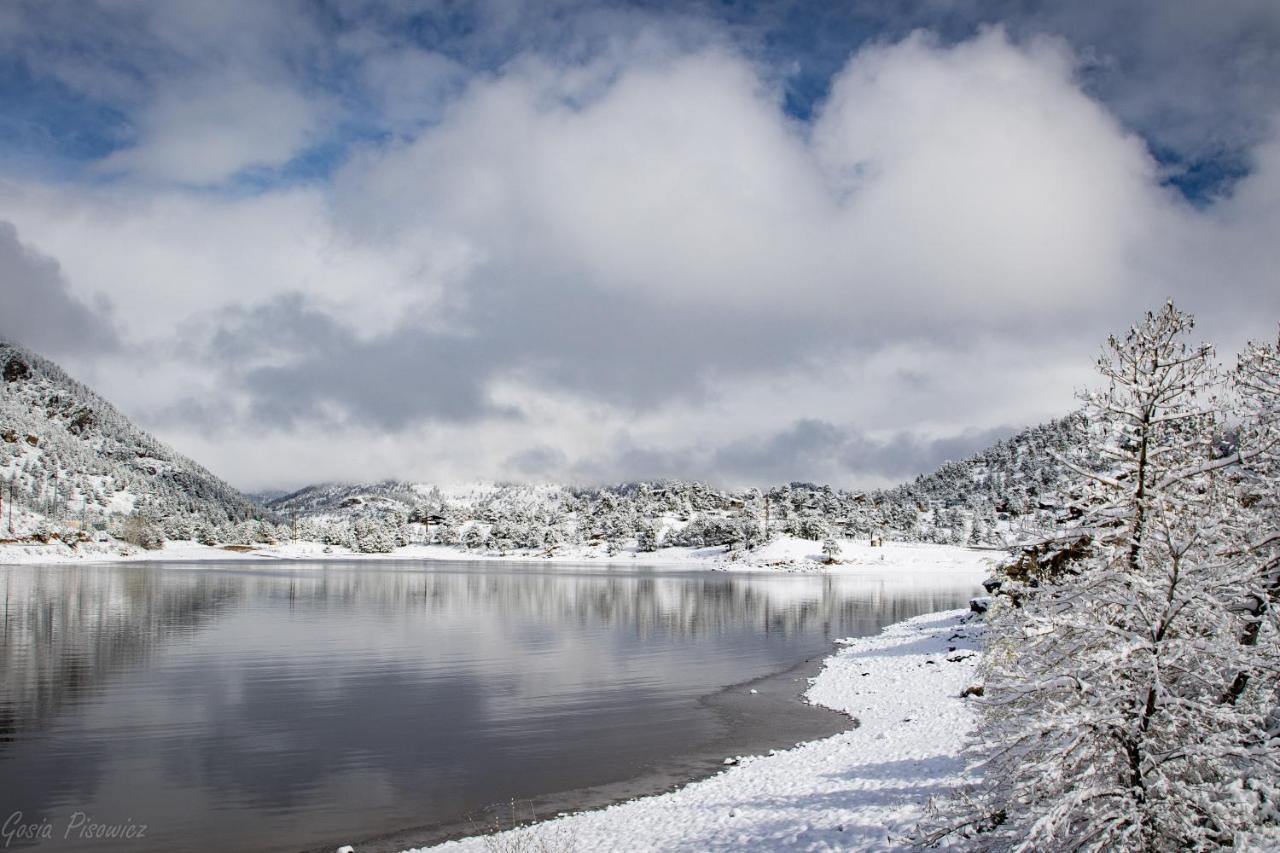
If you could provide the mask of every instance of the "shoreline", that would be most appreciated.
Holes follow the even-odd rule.
[[[886,627],[877,635],[841,641],[803,694],[804,701],[846,715],[856,722],[841,732],[764,755],[742,756],[713,775],[688,781],[675,790],[545,820],[492,835],[474,835],[431,846],[406,849],[403,853],[468,853],[498,849],[655,851],[742,848],[766,850],[801,849],[885,849],[895,847],[922,816],[929,799],[952,790],[964,781],[963,742],[977,719],[970,703],[959,694],[974,682],[981,653],[982,622],[963,609],[921,615]],[[375,840],[355,845],[357,853],[392,851]]]
[[[663,796],[714,776],[725,769],[725,757],[783,750],[801,742],[818,740],[857,727],[860,722],[841,712],[806,701],[805,694],[830,655],[819,655],[774,673],[722,688],[700,698],[698,702],[720,716],[726,728],[725,733],[701,746],[695,754],[665,761],[632,776],[610,782],[548,794],[515,802],[520,818],[532,815],[540,824],[566,814],[580,814],[602,810],[620,804]],[[349,840],[308,848],[303,853],[330,853],[338,847],[350,843],[358,853],[394,853],[478,837],[493,827],[495,809],[502,826],[510,823],[509,803],[493,803],[481,816],[419,827],[405,828],[358,841]]]
[[[408,545],[387,553],[361,553],[311,542],[256,546],[207,546],[192,542],[170,542],[162,549],[148,551],[118,544],[86,543],[74,549],[63,544],[0,544],[0,566],[43,565],[84,565],[144,563],[200,563],[269,562],[281,564],[301,563],[414,561],[448,563],[489,562],[523,566],[561,565],[605,569],[623,568],[796,573],[941,575],[971,577],[978,583],[988,575],[993,550],[926,543],[890,542],[874,547],[861,540],[841,540],[842,556],[836,563],[825,563],[816,542],[785,537],[750,551],[727,552],[722,548],[669,548],[643,553],[626,550],[610,555],[596,546],[575,546],[551,555],[523,553],[478,553],[440,545]]]

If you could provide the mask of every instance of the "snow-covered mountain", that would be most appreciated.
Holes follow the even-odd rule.
[[[493,483],[449,487],[413,482],[314,485],[288,494],[264,493],[250,499],[133,425],[124,415],[51,362],[14,345],[0,342],[0,487],[7,502],[17,506],[17,537],[49,529],[54,536],[80,538],[95,528],[144,545],[165,538],[245,545],[296,537],[365,550],[388,550],[410,541],[477,549],[548,552],[559,546],[591,543],[648,551],[665,545],[751,547],[780,533],[804,539],[877,536],[908,541],[1006,545],[1060,520],[1058,491],[1066,471],[1055,457],[1069,456],[1085,435],[1084,418],[1078,414],[1021,432],[968,459],[946,463],[935,472],[895,488],[865,492],[797,482],[764,490],[724,490],[698,482],[668,480],[595,487]]]
[[[395,481],[360,484],[321,484],[267,501],[265,505],[281,517],[304,520],[307,535],[340,544],[357,545],[353,525],[359,524],[369,538],[379,522],[388,526],[381,539],[415,538],[442,544],[505,550],[537,550],[562,544],[635,541],[645,550],[657,545],[754,545],[764,534],[786,533],[803,538],[883,536],[901,540],[1001,545],[1019,539],[1025,531],[1051,524],[1060,513],[1057,491],[1066,470],[1054,457],[1066,454],[1084,437],[1083,417],[1074,415],[1021,432],[968,459],[944,464],[938,471],[893,489],[862,492],[798,482],[769,489],[720,490],[699,482],[665,481],[587,488],[546,485],[479,483],[459,488]],[[404,526],[420,525],[405,533]]]
[[[1058,459],[1072,456],[1085,440],[1088,426],[1083,415],[1077,412],[1063,418],[1025,429],[964,460],[945,463],[934,472],[891,490],[886,494],[893,499],[908,501],[944,520],[958,510],[967,512],[981,523],[1001,522],[1034,527],[1052,525],[1064,510],[1060,491],[1070,480],[1070,472]]]
[[[264,512],[228,484],[135,426],[126,416],[52,362],[12,343],[0,341],[0,490],[5,502],[5,517],[0,520],[0,535],[7,535],[11,502],[20,520],[16,527],[53,523],[85,530],[102,528],[127,516],[142,517],[179,534],[195,525],[218,525],[263,516]]]

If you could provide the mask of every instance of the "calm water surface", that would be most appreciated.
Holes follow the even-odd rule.
[[[431,824],[457,823],[499,802],[624,781],[715,741],[728,723],[702,697],[828,652],[834,639],[865,634],[918,613],[963,606],[974,587],[944,579],[866,578],[409,562],[235,564],[158,564],[0,567],[0,819],[9,819],[0,846],[93,851],[295,850]],[[145,837],[112,842],[91,838],[90,822],[100,827],[147,824]],[[22,830],[51,837],[23,843]]]

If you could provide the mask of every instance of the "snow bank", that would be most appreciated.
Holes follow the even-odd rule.
[[[842,574],[947,575],[981,581],[989,574],[993,552],[957,546],[891,542],[873,548],[864,540],[839,540],[842,552],[837,563],[827,564],[821,552],[821,542],[785,536],[751,551],[727,552],[722,548],[664,548],[654,552],[620,551],[610,556],[603,546],[584,545],[560,548],[552,555],[515,552],[506,554],[475,552],[448,546],[409,545],[384,554],[360,554],[343,547],[305,541],[243,547],[204,546],[193,542],[167,542],[162,550],[147,551],[119,543],[83,543],[74,548],[63,545],[0,544],[0,564],[21,563],[100,562],[151,560],[211,561],[243,558],[295,560],[387,560],[492,561],[686,569],[695,568],[734,571],[828,572]]]
[[[106,542],[87,542],[71,547],[57,541],[44,544],[34,542],[0,543],[0,565],[17,564],[76,563],[159,561],[218,561],[242,559],[257,559],[274,556],[256,551],[229,550],[223,547],[202,545],[194,542],[167,542],[161,550],[147,550],[128,544],[113,540]]]
[[[960,783],[963,766],[960,754],[964,739],[975,723],[975,712],[959,693],[975,681],[981,624],[960,610],[926,615],[891,626],[878,636],[848,641],[826,664],[807,694],[810,701],[849,713],[859,724],[843,734],[762,757],[744,758],[719,775],[669,793],[557,819],[488,838],[467,838],[430,849],[451,852],[528,849],[612,851],[814,850],[883,850],[900,846],[902,836],[920,818],[930,797],[948,792]]]

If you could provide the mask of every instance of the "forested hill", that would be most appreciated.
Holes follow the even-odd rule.
[[[503,551],[524,549],[548,552],[560,545],[591,543],[649,551],[666,545],[750,547],[781,533],[805,538],[882,536],[900,540],[1002,546],[1025,538],[1027,530],[1054,526],[1061,514],[1057,494],[1064,472],[1054,455],[1069,455],[1084,437],[1084,417],[1076,415],[1023,431],[971,458],[942,465],[938,471],[892,489],[865,492],[799,482],[767,489],[726,490],[702,483],[670,480],[599,487],[484,483],[447,489],[424,483],[319,484],[285,495],[261,495],[259,505],[133,425],[124,415],[51,362],[15,345],[0,342],[0,475],[5,499],[20,509],[14,536],[40,533],[73,539],[90,527],[154,546],[165,538],[238,543],[273,541],[294,536],[367,550],[384,550],[410,541]]]
[[[720,490],[699,482],[661,481],[590,488],[484,483],[453,489],[408,482],[315,485],[265,502],[279,516],[304,520],[306,536],[359,547],[359,539],[381,542],[408,538],[478,548],[535,549],[587,542],[636,543],[643,549],[665,545],[754,545],[767,530],[807,538],[881,535],[903,540],[1000,545],[1021,539],[1025,531],[1053,524],[1060,513],[1057,492],[1064,470],[1053,456],[1068,453],[1084,436],[1084,418],[1074,415],[1021,432],[968,459],[944,464],[938,471],[893,489],[862,492],[798,482],[761,490]]]
[[[0,341],[0,474],[5,502],[10,501],[10,486],[15,505],[30,517],[101,524],[135,512],[156,520],[165,519],[166,533],[190,536],[193,524],[216,525],[265,515],[262,510],[222,480],[136,427],[126,416],[52,362],[12,343]]]
[[[887,492],[890,499],[906,499],[924,507],[939,509],[965,507],[988,519],[1020,520],[1029,524],[1050,524],[1061,511],[1059,489],[1064,485],[1067,469],[1054,457],[1070,457],[1086,440],[1087,424],[1083,414],[1077,412],[1063,418],[1025,429],[964,460],[944,463],[938,470]]]

